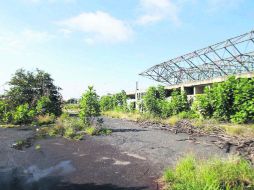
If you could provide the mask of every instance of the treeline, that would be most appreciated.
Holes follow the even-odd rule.
[[[8,83],[9,88],[0,98],[0,123],[13,124],[27,124],[36,121],[36,118],[40,116],[50,115],[50,117],[60,116],[62,112],[62,97],[60,93],[60,88],[54,85],[54,82],[49,73],[47,73],[38,69],[34,72],[31,72],[20,69],[14,75]]]
[[[221,83],[217,83],[205,88],[204,93],[196,96],[194,101],[188,101],[186,93],[179,91],[173,91],[170,99],[166,99],[165,90],[163,86],[154,87],[150,87],[141,101],[137,102],[138,109],[141,114],[148,114],[154,117],[167,118],[171,116],[177,115],[183,118],[213,118],[217,120],[238,123],[246,123],[254,121],[254,79],[243,78],[237,79],[235,77],[231,77],[226,81]],[[124,91],[114,95],[103,96],[100,101],[102,111],[108,111],[112,110],[129,112],[130,111],[135,111],[134,105],[133,101],[129,106],[127,103],[126,93]]]

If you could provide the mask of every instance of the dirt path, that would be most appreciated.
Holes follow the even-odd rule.
[[[0,188],[7,190],[26,189],[26,190],[35,189],[45,190],[54,189],[74,189],[91,190],[100,189],[104,190],[157,189],[157,184],[155,181],[166,167],[175,163],[179,157],[189,152],[196,154],[201,157],[207,157],[211,155],[227,156],[223,151],[210,143],[214,139],[210,138],[198,137],[197,143],[187,140],[189,135],[183,134],[175,134],[149,128],[140,128],[137,124],[122,120],[105,118],[105,125],[113,130],[112,135],[106,136],[90,137],[86,136],[85,140],[76,142],[60,138],[55,138],[36,140],[32,146],[21,151],[11,148],[11,144],[18,140],[27,138],[33,136],[34,132],[30,130],[6,129],[0,129]],[[35,148],[36,144],[41,146],[37,151]]]

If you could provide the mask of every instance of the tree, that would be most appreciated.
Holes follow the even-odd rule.
[[[123,89],[121,92],[114,95],[113,96],[114,107],[116,108],[120,108],[118,109],[125,111],[128,109],[127,106],[127,95],[125,91]]]
[[[144,97],[144,103],[146,111],[152,114],[152,115],[159,116],[160,116],[161,112],[159,100],[157,97],[158,96],[158,92],[156,88],[157,87],[150,87],[147,91]]]
[[[102,111],[106,111],[113,110],[114,108],[114,104],[113,97],[108,95],[106,96],[102,96],[100,100],[100,106]]]
[[[99,100],[98,96],[93,88],[93,86],[89,86],[87,91],[83,94],[81,99],[80,102],[80,118],[87,124],[91,124],[92,121],[94,117],[96,117],[100,116],[100,107]]]
[[[29,108],[35,108],[39,100],[43,97],[47,97],[50,101],[50,105],[48,105],[48,112],[52,113],[59,117],[62,111],[62,97],[60,93],[61,88],[54,85],[54,82],[50,75],[50,74],[38,69],[34,72],[26,71],[21,69],[16,71],[16,72],[9,82],[10,88],[4,95],[9,106],[11,110],[15,110],[19,105],[23,105],[27,103],[29,106]]]

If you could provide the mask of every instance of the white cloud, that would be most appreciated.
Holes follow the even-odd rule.
[[[77,16],[58,22],[59,25],[63,27],[69,31],[75,32],[81,32],[85,33],[85,41],[90,44],[93,44],[99,42],[108,42],[110,43],[123,42],[127,41],[132,37],[133,33],[132,29],[123,21],[113,17],[107,13],[100,11],[96,11],[98,12],[93,12],[83,13]]]
[[[170,0],[140,0],[140,5],[141,9],[144,14],[138,18],[137,23],[141,24],[143,25],[161,21],[164,20],[169,20],[175,24],[178,25],[180,25],[180,21],[178,13],[179,13],[179,9],[175,3],[174,3]]]
[[[5,33],[0,33],[0,49],[1,51],[5,51],[16,52],[25,50],[28,47],[35,44],[39,44],[44,43],[51,39],[53,36],[46,32],[37,31],[29,29],[26,29],[19,33],[9,33],[11,32]]]

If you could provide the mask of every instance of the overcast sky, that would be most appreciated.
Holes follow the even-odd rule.
[[[139,81],[140,88],[145,88],[150,85],[154,85],[154,81],[138,76],[139,73],[154,65],[167,60],[240,34],[248,32],[254,29],[254,0],[248,0],[7,0],[0,0],[0,94],[5,87],[3,85],[17,69],[22,68],[29,70],[34,70],[38,68],[50,73],[58,86],[62,87],[63,98],[80,97],[89,85],[94,85],[99,94],[103,94],[122,90],[131,91],[135,89],[135,81]]]

